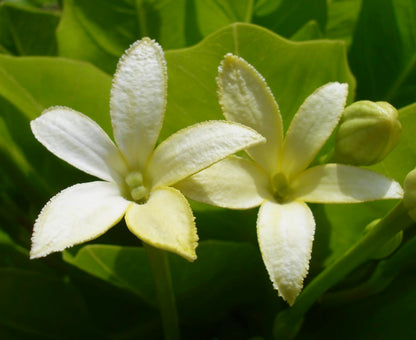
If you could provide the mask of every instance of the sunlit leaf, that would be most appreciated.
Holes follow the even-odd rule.
[[[331,81],[345,82],[349,84],[349,101],[354,97],[355,81],[349,70],[346,60],[345,48],[342,42],[323,41],[294,43],[282,38],[271,32],[258,26],[247,24],[234,24],[216,32],[205,39],[199,44],[187,49],[166,52],[169,84],[168,89],[168,106],[162,135],[166,136],[181,127],[206,119],[223,119],[216,94],[216,88],[215,79],[218,72],[217,68],[226,53],[233,53],[243,58],[252,65],[263,75],[276,98],[286,127],[304,99],[320,86]]]

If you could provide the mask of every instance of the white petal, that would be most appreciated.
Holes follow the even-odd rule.
[[[251,146],[264,142],[264,138],[251,129],[236,123],[225,121],[211,121],[193,125],[179,131],[168,138],[157,147],[149,163],[148,174],[152,179],[153,187],[158,186],[169,186],[205,168],[234,153]]]
[[[284,204],[273,203],[268,201],[263,204],[260,209],[257,224],[257,231],[259,244],[263,259],[271,280],[281,296],[292,306],[303,287],[303,281],[308,272],[311,254],[315,228],[315,222],[311,211],[305,203],[295,201]]]
[[[258,166],[255,162],[234,156],[231,156],[174,185],[188,197],[194,200],[221,207],[235,209],[246,209],[258,206],[266,199],[271,198],[269,191],[269,178],[263,169]]]
[[[348,203],[361,202],[385,199],[399,199],[403,197],[403,191],[400,185],[394,180],[370,170],[352,166],[337,164],[327,164],[310,168],[301,174],[291,185],[294,197],[308,202],[319,203]]]
[[[406,177],[404,183],[404,198],[403,203],[412,219],[416,221],[416,170],[412,170]]]
[[[97,181],[88,183],[74,185],[62,191],[55,196],[45,205],[36,221],[32,238],[32,248],[30,254],[31,258],[36,258],[45,256],[53,252],[61,251],[76,244],[91,240],[101,235],[121,220],[130,202],[121,197],[118,188],[115,184]]]
[[[167,91],[167,75],[166,64],[161,47],[155,42],[146,37],[132,45],[120,60],[113,81],[113,86],[111,92],[110,109],[115,139],[132,169],[143,171],[145,162],[153,149],[158,137],[162,124],[166,105]]]
[[[255,69],[243,59],[233,55],[227,54],[220,67],[217,82],[219,101],[225,117],[229,120],[241,123],[252,128],[257,131],[267,139],[267,143],[251,148],[247,151],[252,157],[270,173],[275,173],[277,169],[277,165],[281,146],[283,138],[283,130],[282,121],[278,106],[271,92],[264,79]]]
[[[281,170],[289,179],[292,178],[302,171],[307,168],[334,130],[343,112],[346,101],[348,90],[348,84],[333,83],[329,83],[319,88],[311,95],[304,102],[294,117],[289,128],[284,142],[282,159]]]
[[[98,124],[86,116],[69,108],[61,107],[51,107],[42,113],[42,115],[31,122],[31,129],[37,140],[43,144],[49,151],[70,164],[87,173],[107,181],[121,181],[121,176],[127,171],[125,163],[118,149]]]
[[[155,247],[167,250],[176,253],[190,261],[196,260],[196,250],[198,238],[192,211],[185,197],[177,189],[166,187],[162,187],[152,192],[148,201],[142,205],[134,204],[129,207],[126,214],[126,223],[131,232],[143,241]]]

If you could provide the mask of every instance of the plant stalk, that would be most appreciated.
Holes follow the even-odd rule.
[[[180,335],[178,321],[178,317],[175,298],[170,271],[168,259],[166,251],[155,248],[145,243],[143,243],[150,263],[155,283],[162,322],[165,340],[180,340]]]
[[[320,296],[341,280],[349,273],[361,264],[370,258],[372,253],[382,246],[396,234],[414,223],[408,214],[401,201],[395,208],[378,223],[360,240],[353,246],[340,258],[325,269],[307,285],[292,307],[278,314],[275,321],[274,334],[277,339],[292,339],[296,334],[302,321],[303,316]]]

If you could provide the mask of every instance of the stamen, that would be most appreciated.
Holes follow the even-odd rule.
[[[136,171],[132,172],[126,176],[125,181],[128,186],[130,190],[130,194],[131,198],[132,199],[137,202],[144,202],[147,198],[149,192],[147,188],[143,185],[143,176],[140,172]]]
[[[127,184],[130,188],[133,188],[139,186],[143,184],[143,176],[140,172],[136,171],[135,171],[133,172],[132,172],[128,175],[127,175],[125,180]]]
[[[139,186],[137,187],[132,189],[131,191],[131,195],[134,201],[139,201],[146,197],[148,193],[148,190],[143,186]]]

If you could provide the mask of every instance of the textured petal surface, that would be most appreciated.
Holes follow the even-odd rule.
[[[327,164],[310,168],[300,175],[291,185],[294,197],[308,202],[319,203],[349,203],[369,201],[384,199],[399,199],[403,197],[403,191],[399,183],[385,176],[370,170],[357,167],[338,164]]]
[[[176,253],[190,261],[196,260],[196,250],[198,238],[192,211],[186,199],[178,190],[168,187],[163,187],[153,191],[150,196],[149,200],[143,205],[134,204],[129,207],[126,214],[126,223],[131,232],[143,241],[155,247],[167,250]]]
[[[290,179],[297,175],[298,173],[307,168],[321,148],[330,136],[335,128],[343,112],[346,101],[348,90],[348,84],[330,83],[319,88],[311,95],[304,102],[294,117],[289,128],[284,142],[281,167],[281,171]]]
[[[153,187],[158,186],[169,186],[203,169],[236,152],[259,143],[264,142],[264,138],[253,130],[236,123],[225,121],[211,121],[200,123],[181,130],[171,136],[159,145],[154,152],[150,161],[147,175],[152,178]]]
[[[74,245],[94,239],[104,233],[122,218],[130,202],[121,197],[119,193],[118,188],[115,184],[104,182],[89,182],[91,183],[77,184],[62,191],[52,198],[43,208],[35,223],[32,239],[32,246],[30,254],[31,258],[36,258],[45,256],[53,252],[61,251]]]
[[[158,137],[163,121],[167,95],[167,77],[166,64],[161,47],[155,42],[147,38],[143,38],[132,45],[126,52],[119,62],[114,78],[111,92],[110,109],[115,139],[118,145],[126,157],[131,168],[142,171],[148,157],[153,149]]]
[[[257,225],[257,231],[259,244],[263,259],[271,280],[281,296],[292,306],[303,287],[303,281],[308,272],[311,254],[315,228],[315,222],[312,213],[306,204],[302,202],[292,202],[284,204],[279,204],[267,201],[260,207]]]
[[[225,117],[229,120],[241,123],[252,128],[257,131],[267,139],[267,143],[251,148],[247,151],[252,157],[270,173],[275,173],[277,169],[278,159],[283,137],[283,130],[281,117],[278,106],[263,77],[249,64],[244,60],[231,54],[227,54],[220,67],[217,83],[219,100],[221,106]]]
[[[87,173],[104,180],[117,182],[121,181],[121,176],[127,171],[125,163],[118,149],[98,124],[86,116],[69,108],[61,107],[52,107],[44,112],[41,116],[31,122],[31,129],[37,140],[43,144],[49,151],[70,164]]]
[[[416,170],[412,170],[406,177],[404,183],[404,199],[403,201],[404,205],[408,211],[408,212],[412,219],[416,221]]]
[[[246,209],[258,206],[266,199],[271,198],[269,191],[269,180],[265,171],[252,161],[233,156],[231,156],[176,184],[175,187],[177,188],[188,197],[194,200],[221,207],[235,209]]]

